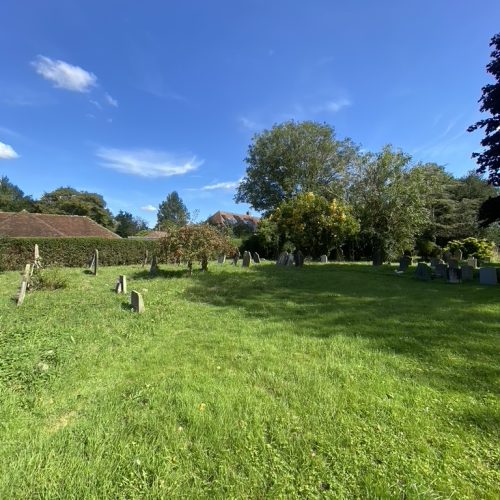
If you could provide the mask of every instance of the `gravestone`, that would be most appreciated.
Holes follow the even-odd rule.
[[[42,267],[38,244],[35,244],[34,251],[34,262],[33,269],[41,269]]]
[[[253,260],[255,264],[260,264],[261,262],[261,260],[259,255],[256,251],[255,253],[254,251]]]
[[[157,274],[159,269],[158,266],[156,254],[154,254],[152,258],[150,270],[149,272],[151,276],[153,276]]]
[[[277,261],[276,264],[277,265],[283,266],[286,265],[288,258],[288,252],[282,252],[279,256]]]
[[[289,253],[285,264],[287,267],[294,266],[294,255],[291,253]]]
[[[448,262],[449,268],[459,269],[460,264],[459,260],[455,258],[450,258]]]
[[[243,255],[242,263],[242,267],[250,267],[251,259],[251,255],[249,251],[245,251]]]
[[[461,271],[459,268],[451,267],[451,265],[448,269],[448,283],[453,284],[457,284],[461,282]]]
[[[147,265],[149,254],[148,256],[148,251],[146,248],[144,256],[142,263],[142,267],[145,267]]]
[[[17,306],[21,306],[24,301],[26,293],[27,286],[27,282],[23,279],[21,282],[20,288],[17,299]]]
[[[438,263],[435,268],[434,271],[435,276],[439,278],[443,279],[447,277],[448,265],[444,263]]]
[[[320,259],[321,263],[328,263],[328,256],[326,255],[321,255]]]
[[[418,263],[415,275],[417,279],[428,281],[431,279],[432,273],[430,266],[424,263]]]
[[[115,292],[121,294],[126,294],[127,292],[127,280],[125,275],[120,275],[118,278],[115,288]]]
[[[495,285],[498,283],[497,272],[496,268],[490,267],[484,267],[479,269],[479,280],[480,284],[485,285]]]
[[[232,265],[236,266],[238,265],[238,261],[240,257],[240,253],[239,250],[233,255],[232,262],[233,260]]]
[[[474,267],[470,265],[463,265],[461,269],[461,276],[462,282],[471,281],[473,281]]]
[[[459,261],[461,261],[463,256],[462,250],[458,249],[454,252],[453,257],[453,258]]]
[[[296,267],[303,267],[304,261],[304,256],[300,250],[299,250],[295,252],[294,257],[294,263]]]
[[[447,251],[443,254],[443,258],[446,263],[450,262],[449,261],[452,257],[452,256],[451,252]]]
[[[400,258],[399,263],[399,271],[406,271],[411,264],[412,264],[412,258],[406,255],[404,255]]]
[[[477,269],[477,258],[473,257],[469,257],[467,260],[467,265],[472,267],[473,269]]]
[[[94,252],[90,266],[90,270],[93,275],[97,275],[98,268],[99,262],[99,251],[96,249]]]
[[[139,313],[143,313],[145,309],[142,295],[136,291],[133,290],[131,293],[131,306],[134,312]]]
[[[223,264],[224,264],[226,259],[226,255],[224,254],[222,254],[218,256],[218,261],[217,259],[218,264],[222,265]]]

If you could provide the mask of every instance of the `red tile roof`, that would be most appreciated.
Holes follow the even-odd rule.
[[[240,223],[245,223],[250,225],[256,227],[260,221],[260,218],[248,215],[241,215],[228,212],[219,211],[214,214],[207,219],[211,224],[218,225],[234,225]]]
[[[10,212],[0,212],[0,237],[12,237],[21,238],[35,237],[63,238],[74,237],[96,237],[110,239],[120,238],[120,236],[105,228],[86,216],[44,214],[30,213],[23,211],[18,213]]]

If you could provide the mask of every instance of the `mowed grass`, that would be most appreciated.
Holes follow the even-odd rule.
[[[13,302],[20,276],[11,272],[0,276],[0,498],[416,498],[498,498],[500,493],[499,388],[500,287],[415,281],[413,271],[397,277],[391,268],[354,265],[311,265],[301,270],[264,265],[248,269],[211,265],[208,273],[186,277],[182,268],[164,266],[159,276],[151,280],[140,267],[101,268],[96,278],[76,269],[63,270],[71,279],[67,290],[31,292],[20,309]],[[147,312],[139,316],[129,311],[128,298],[112,292],[118,274],[127,274],[130,288],[143,293]]]

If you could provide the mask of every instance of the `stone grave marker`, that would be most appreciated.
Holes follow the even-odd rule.
[[[99,264],[99,251],[96,249],[94,252],[90,266],[90,271],[91,271],[93,275],[97,275],[98,268]]]
[[[232,261],[232,265],[236,266],[238,265],[238,261],[240,257],[240,253],[238,249],[237,251],[233,256]]]
[[[303,267],[304,261],[304,257],[303,253],[299,250],[294,253],[294,263],[296,267]]]
[[[320,259],[321,263],[328,263],[328,256],[326,255],[321,255]]]
[[[406,255],[404,255],[400,258],[399,263],[399,271],[406,271],[408,268],[412,263],[412,258]]]
[[[467,260],[467,265],[472,267],[473,269],[477,269],[478,265],[477,260],[477,258],[473,257],[469,257]]]
[[[289,253],[285,264],[287,267],[292,266],[294,266],[294,255],[291,253]]]
[[[20,287],[17,298],[16,302],[19,307],[24,301],[27,289],[28,289],[32,272],[32,267],[30,264],[26,264],[25,269],[22,275]]]
[[[155,276],[158,272],[159,269],[158,266],[156,254],[154,254],[152,258],[150,270],[150,274],[151,276]]]
[[[430,266],[425,263],[418,263],[415,275],[417,279],[428,281],[431,279],[432,273]]]
[[[279,256],[277,261],[276,264],[282,266],[286,265],[288,258],[288,252],[282,252]]]
[[[480,284],[485,285],[496,285],[498,282],[497,276],[497,272],[496,268],[490,267],[482,267],[479,271],[479,280]]]
[[[260,264],[261,262],[261,260],[259,255],[256,251],[255,253],[254,251],[253,260],[255,264]]]
[[[125,275],[120,275],[118,278],[115,288],[115,292],[121,294],[126,294],[127,292],[127,279]]]
[[[436,277],[443,279],[447,277],[448,265],[444,263],[438,263],[435,268],[434,273]]]
[[[222,265],[223,264],[224,264],[226,259],[226,255],[224,254],[222,254],[218,256],[218,261],[217,259],[218,264]]]
[[[449,261],[452,257],[452,256],[451,252],[447,251],[443,254],[443,258],[446,263],[450,262]]]
[[[461,261],[463,257],[463,254],[461,250],[459,249],[458,249],[454,252],[453,257],[453,258],[459,261]]]
[[[462,282],[471,281],[473,281],[474,267],[470,265],[463,265],[461,269],[461,276]]]
[[[251,261],[251,255],[249,251],[245,251],[243,255],[242,263],[242,267],[250,267]]]
[[[142,295],[138,292],[134,290],[131,293],[131,306],[134,312],[139,313],[143,313],[145,309]]]
[[[461,282],[461,270],[457,267],[451,267],[451,265],[448,269],[448,283],[453,284],[457,284]]]
[[[147,265],[149,254],[148,249],[146,249],[145,252],[144,257],[142,263],[142,267],[145,267]]]

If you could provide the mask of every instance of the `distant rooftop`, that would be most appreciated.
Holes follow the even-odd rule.
[[[207,219],[210,224],[217,225],[232,226],[241,223],[243,223],[253,227],[255,229],[260,221],[260,218],[245,214],[244,215],[231,213],[229,212],[218,211]]]

